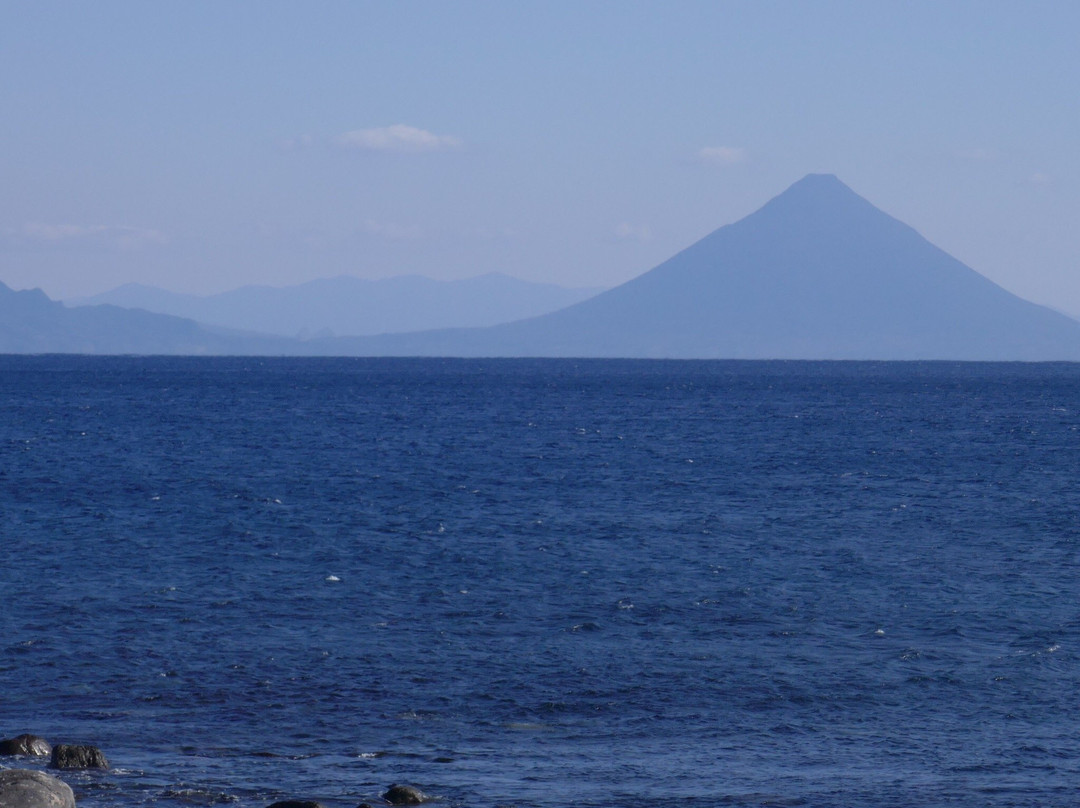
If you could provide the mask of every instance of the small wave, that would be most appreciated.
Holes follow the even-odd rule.
[[[587,622],[574,625],[568,630],[572,633],[585,632],[591,632],[600,630],[600,626],[596,623],[592,622]]]
[[[189,788],[180,787],[165,788],[161,793],[161,797],[178,801],[183,803],[197,805],[212,805],[238,802],[239,798],[234,795],[216,790],[193,787]]]
[[[439,714],[431,711],[423,711],[410,710],[397,714],[396,718],[403,720],[418,721],[436,720],[440,717]]]

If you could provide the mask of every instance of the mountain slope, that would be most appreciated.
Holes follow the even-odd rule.
[[[349,276],[321,279],[289,287],[249,286],[206,297],[177,294],[141,284],[128,284],[97,296],[69,301],[69,305],[111,304],[189,318],[211,325],[285,336],[326,331],[341,335],[392,333],[441,328],[494,325],[554,311],[593,296],[600,289],[570,289],[550,284],[531,283],[497,273],[456,281],[441,281],[414,275],[375,280],[367,280]]]
[[[645,274],[589,300],[551,314],[503,326],[339,341],[337,350],[361,354],[727,358],[1036,360],[1080,359],[1080,322],[1014,296],[928,242],[910,227],[883,213],[831,175],[809,175],[748,217],[717,230]],[[330,346],[317,342],[309,347],[319,351]]]
[[[192,320],[104,305],[68,309],[58,302],[50,300],[41,290],[14,291],[0,282],[0,353],[149,354],[191,355],[214,354],[275,354],[296,352],[292,341],[206,329]]]

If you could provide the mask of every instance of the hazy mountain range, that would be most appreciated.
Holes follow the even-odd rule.
[[[228,353],[358,355],[864,359],[1080,360],[1080,322],[1014,296],[928,242],[910,227],[883,213],[831,175],[809,175],[748,217],[717,230],[650,271],[622,285],[557,311],[501,325],[357,337],[272,339],[205,328],[190,320],[104,306],[67,309],[37,293],[0,289],[0,351],[39,351],[163,353]]]
[[[284,336],[341,335],[367,335],[458,327],[482,327],[527,318],[557,310],[591,297],[602,290],[598,288],[580,289],[523,281],[497,272],[462,280],[442,281],[413,274],[372,281],[349,276],[320,279],[289,287],[247,286],[211,296],[184,295],[134,282],[92,297],[66,300],[69,306],[108,304],[193,319],[208,325]]]
[[[0,282],[0,353],[147,354],[197,355],[220,354],[282,354],[295,352],[296,341],[241,334],[205,327],[191,320],[107,305],[67,308],[62,303],[50,300],[41,290],[14,291]]]
[[[931,359],[1011,360],[1080,359],[1080,322],[1014,296],[928,242],[910,227],[880,211],[832,175],[809,175],[748,217],[717,230],[645,274],[586,301],[548,315],[483,330],[459,330],[343,341],[344,352],[379,355],[454,355],[728,358]]]

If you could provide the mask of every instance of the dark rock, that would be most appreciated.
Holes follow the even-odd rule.
[[[0,740],[0,755],[14,755],[47,756],[51,753],[52,747],[45,739],[29,734],[23,734],[11,739]]]
[[[394,805],[417,805],[427,801],[431,798],[415,787],[406,785],[392,785],[382,796],[383,799]]]
[[[75,745],[59,744],[53,747],[49,767],[59,769],[87,769],[92,768],[107,769],[109,765],[106,758],[99,748],[87,745]]]
[[[283,800],[272,804],[267,808],[325,808],[322,804],[316,801],[296,800]]]
[[[18,769],[0,770],[0,808],[75,808],[75,799],[71,788],[65,783],[57,778],[43,772]]]

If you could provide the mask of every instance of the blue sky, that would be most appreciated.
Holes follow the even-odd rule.
[[[646,270],[710,231],[749,213],[808,172],[829,172],[975,269],[1020,295],[1080,314],[1080,61],[1075,44],[1080,8],[1076,2],[544,2],[62,2],[0,2],[0,280],[15,288],[40,287],[55,297],[90,294],[132,281],[205,294],[249,283],[285,284],[345,273],[368,278],[410,273],[455,279],[493,271],[572,286],[614,285]]]

